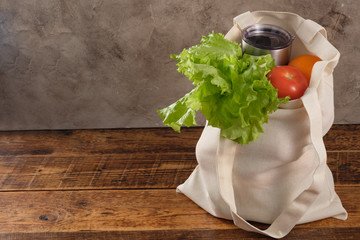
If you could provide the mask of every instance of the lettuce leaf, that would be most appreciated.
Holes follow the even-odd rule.
[[[171,127],[179,133],[182,125],[188,126],[197,125],[195,120],[197,111],[200,110],[208,122],[208,125],[221,129],[221,136],[232,140],[243,145],[247,144],[257,139],[263,131],[263,124],[268,121],[268,115],[276,110],[279,104],[287,102],[288,99],[279,99],[276,90],[267,79],[266,75],[275,65],[274,61],[270,55],[260,56],[243,55],[239,44],[225,39],[223,34],[211,32],[207,37],[203,36],[200,44],[183,50],[179,55],[171,55],[172,58],[177,60],[178,71],[186,76],[194,84],[195,88],[190,92],[176,102],[165,108],[158,110],[158,113],[163,120],[163,123]]]

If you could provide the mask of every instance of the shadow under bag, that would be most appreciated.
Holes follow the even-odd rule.
[[[188,179],[178,187],[177,191],[183,193],[208,212],[216,217],[233,220],[235,225],[245,230],[260,233],[276,238],[281,238],[287,235],[295,225],[332,217],[343,220],[347,219],[347,213],[334,189],[334,182],[332,174],[327,164],[327,157],[323,137],[328,131],[333,123],[334,118],[333,79],[333,71],[338,62],[340,55],[337,49],[328,42],[325,28],[310,20],[306,20],[296,14],[283,12],[255,11],[242,14],[234,18],[234,25],[224,38],[241,43],[241,29],[256,23],[271,24],[282,27],[294,35],[296,39],[293,44],[291,58],[305,54],[315,55],[323,59],[314,65],[309,87],[301,98],[279,106],[279,109],[270,115],[268,123],[264,124],[264,131],[258,140],[243,146],[220,136],[221,129],[206,125],[196,147],[196,154],[198,165]],[[262,230],[252,225],[249,221],[271,224],[266,230]]]

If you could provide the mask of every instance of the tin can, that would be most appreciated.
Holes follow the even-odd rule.
[[[257,56],[269,54],[275,59],[275,65],[284,65],[288,64],[291,53],[291,45],[295,38],[294,36],[284,29],[278,26],[267,24],[255,24],[247,27],[243,29],[242,34],[242,48],[243,52],[248,54]]]

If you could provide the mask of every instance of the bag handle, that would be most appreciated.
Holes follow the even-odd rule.
[[[314,39],[317,33],[319,33],[325,38],[327,38],[327,33],[325,28],[319,24],[311,20],[307,19],[305,19],[297,29],[296,32],[297,35],[301,37],[304,42],[309,43]]]
[[[308,209],[317,198],[319,194],[323,179],[313,176],[313,181],[311,185],[294,199],[292,203],[284,209],[269,227],[265,230],[261,230],[248,222],[236,213],[237,212],[234,195],[234,189],[232,181],[232,174],[233,164],[238,144],[228,139],[220,137],[217,153],[217,170],[219,183],[220,193],[226,203],[229,205],[235,225],[242,229],[263,234],[275,238],[281,238],[287,235],[304,215]],[[302,99],[303,104],[309,118],[310,126],[310,131],[311,141],[315,149],[315,165],[314,174],[321,162],[326,161],[326,150],[322,138],[321,118],[321,110],[316,89],[308,88]]]

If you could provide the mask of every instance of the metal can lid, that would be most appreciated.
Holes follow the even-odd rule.
[[[248,44],[253,46],[257,48],[271,50],[283,49],[291,45],[291,44],[295,38],[294,36],[284,29],[278,26],[273,25],[269,24],[255,24],[247,27],[243,30],[243,34],[242,39]]]

